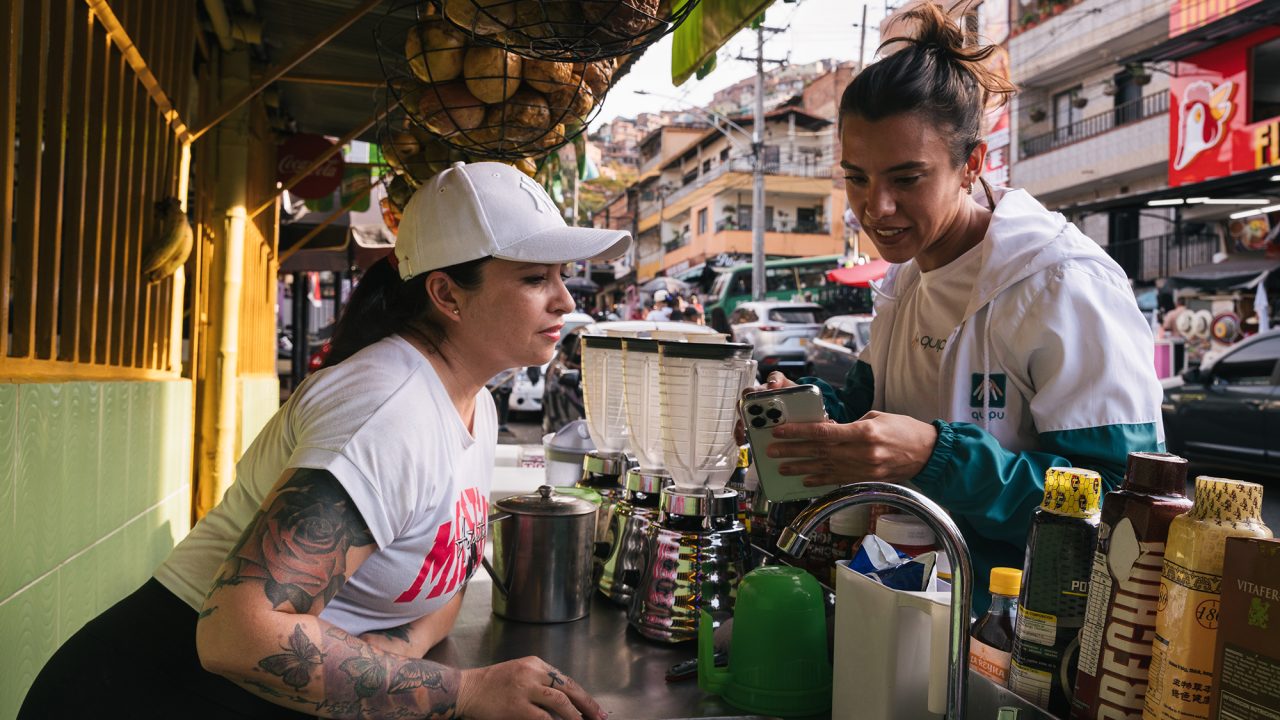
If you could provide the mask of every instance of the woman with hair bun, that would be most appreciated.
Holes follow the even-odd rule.
[[[820,383],[832,423],[781,426],[775,434],[795,441],[773,445],[784,474],[804,476],[806,485],[823,485],[872,480],[910,484],[950,511],[974,555],[975,578],[985,578],[992,566],[1021,566],[1032,512],[1042,498],[1044,470],[1061,464],[1099,470],[1109,490],[1120,485],[1128,452],[1162,450],[1161,388],[1154,372],[1151,330],[1138,309],[1125,273],[1100,247],[1058,213],[1048,211],[1024,190],[991,188],[981,176],[986,150],[981,124],[987,110],[1007,101],[1015,87],[983,65],[997,48],[966,43],[964,31],[937,5],[928,1],[900,16],[913,33],[886,41],[900,49],[863,69],[844,91],[840,105],[841,160],[849,204],[882,257],[895,264],[879,288],[870,343],[838,392]],[[973,594],[979,612],[989,599],[984,591]],[[775,373],[768,385],[790,384]]]

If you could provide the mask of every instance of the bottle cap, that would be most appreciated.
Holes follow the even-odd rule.
[[[1085,518],[1096,515],[1100,512],[1101,477],[1096,471],[1078,468],[1053,467],[1046,471],[1044,498],[1040,506],[1043,510],[1062,516]]]
[[[1263,495],[1263,487],[1258,484],[1231,479],[1206,476],[1196,477],[1193,505],[1187,516],[1199,520],[1216,520],[1232,522],[1261,522],[1261,507]]]
[[[1122,488],[1124,490],[1150,494],[1184,496],[1188,463],[1186,459],[1170,453],[1135,452],[1129,454],[1125,478]]]
[[[828,520],[830,533],[850,537],[861,537],[867,534],[870,524],[871,506],[864,504],[849,507],[839,510],[831,514]]]
[[[912,515],[902,514],[889,514],[878,517],[876,525],[876,535],[883,540],[894,546],[916,547],[930,547],[935,546],[935,537],[933,532],[923,520]]]
[[[1022,579],[1022,570],[1013,568],[1001,567],[996,567],[991,569],[989,587],[992,594],[1015,597],[1019,595]]]
[[[749,447],[747,444],[739,447],[736,467],[739,469],[747,468],[750,464],[750,459],[751,459]]]

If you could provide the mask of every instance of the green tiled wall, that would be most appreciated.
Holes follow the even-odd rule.
[[[243,375],[239,377],[239,396],[240,416],[238,444],[236,455],[237,459],[246,450],[263,427],[280,407],[280,388],[279,377],[273,373],[264,375]]]
[[[189,380],[160,382],[85,382],[46,384],[0,384],[0,648],[0,718],[13,717],[37,671],[56,648],[87,621],[138,587],[189,528],[193,391]]]

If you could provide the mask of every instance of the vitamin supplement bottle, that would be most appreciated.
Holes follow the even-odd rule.
[[[1035,511],[1028,540],[1009,677],[1009,689],[1057,717],[1066,717],[1070,707],[1070,694],[1074,686],[1075,662],[1078,656],[1078,633],[1084,622],[1092,564],[1098,536],[1101,477],[1097,472],[1076,468],[1050,468],[1045,475],[1044,501]]]
[[[1085,623],[1080,636],[1080,653],[1070,716],[1075,720],[1097,720],[1101,718],[1140,718],[1146,691],[1161,574],[1169,526],[1174,517],[1189,510],[1192,502],[1185,497],[1187,460],[1168,453],[1130,453],[1123,487],[1103,497],[1098,547],[1094,557]]]
[[[1014,623],[1017,612],[1017,600],[1021,585],[1022,573],[1019,569],[996,567],[991,570],[989,587],[992,597],[988,611],[974,624],[971,635],[969,658],[971,669],[1003,687],[1007,685],[1009,666],[1014,636]]]
[[[1228,479],[1203,476],[1196,478],[1194,504],[1188,513],[1175,517],[1170,526],[1157,605],[1157,619],[1143,720],[1182,720],[1207,718],[1213,693],[1213,665],[1226,538],[1235,536],[1269,538],[1273,535],[1260,518],[1263,489],[1261,485]]]

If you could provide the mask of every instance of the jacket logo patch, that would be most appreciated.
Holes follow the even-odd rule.
[[[974,408],[984,408],[984,398],[986,401],[986,405],[991,408],[1004,408],[1006,404],[1006,375],[1002,373],[985,374],[981,373],[973,373],[971,377],[970,406]]]

